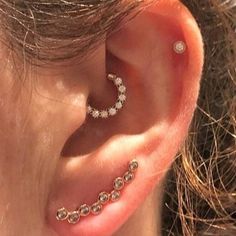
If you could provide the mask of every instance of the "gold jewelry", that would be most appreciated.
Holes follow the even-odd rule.
[[[112,74],[108,74],[107,76],[108,80],[110,80],[113,82],[117,89],[118,93],[117,101],[116,101],[115,105],[112,106],[106,109],[100,110],[97,109],[89,105],[87,107],[87,114],[89,114],[94,118],[101,118],[105,119],[111,116],[115,116],[118,112],[123,106],[125,102],[127,97],[126,94],[126,88],[121,77],[116,76],[118,75]]]
[[[69,224],[75,224],[79,221],[81,217],[85,217],[89,215],[90,214],[96,215],[100,214],[102,210],[105,205],[111,202],[114,202],[119,200],[121,196],[121,191],[125,186],[125,185],[129,183],[133,180],[135,176],[135,172],[136,172],[139,166],[137,160],[133,160],[129,162],[128,169],[123,176],[124,177],[117,177],[113,182],[113,189],[110,193],[103,191],[99,193],[98,198],[96,202],[90,206],[86,204],[83,204],[75,210],[71,212],[67,210],[67,209],[63,207],[57,210],[56,217],[57,221],[63,221],[67,220]]]

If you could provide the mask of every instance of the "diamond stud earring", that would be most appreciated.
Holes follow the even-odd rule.
[[[178,54],[183,54],[186,50],[186,46],[185,42],[181,41],[176,41],[173,46],[174,51]]]
[[[113,187],[111,191],[109,192],[104,191],[100,192],[98,196],[96,201],[91,206],[86,204],[83,204],[74,210],[70,212],[65,208],[63,207],[57,210],[56,217],[57,221],[63,221],[68,220],[66,221],[70,224],[76,224],[83,217],[85,217],[91,214],[93,215],[97,215],[101,213],[106,204],[115,202],[119,200],[120,199],[123,188],[133,180],[135,176],[135,174],[139,166],[138,161],[136,160],[131,160],[128,165],[128,169],[124,174],[122,177],[118,177],[114,179],[113,183]]]
[[[99,110],[95,108],[90,105],[87,106],[87,114],[89,114],[94,118],[101,118],[105,119],[112,116],[115,116],[118,112],[123,106],[126,100],[126,88],[121,77],[116,76],[118,75],[112,74],[108,74],[107,76],[108,80],[110,80],[113,82],[117,89],[118,93],[117,99],[115,104],[107,109]]]

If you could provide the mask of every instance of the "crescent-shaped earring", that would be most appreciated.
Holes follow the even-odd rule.
[[[117,89],[118,94],[116,102],[113,106],[107,108],[102,110],[95,108],[90,105],[87,106],[87,114],[91,115],[92,117],[96,119],[99,118],[105,119],[111,117],[111,116],[115,116],[118,112],[118,111],[122,109],[127,97],[126,94],[126,87],[123,83],[123,82],[122,78],[114,74],[108,74],[107,76],[108,80],[112,81],[116,87]]]

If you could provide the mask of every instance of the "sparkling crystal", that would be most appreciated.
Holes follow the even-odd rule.
[[[129,169],[131,172],[135,172],[138,168],[138,164],[137,160],[132,160],[129,164]]]
[[[122,84],[122,79],[119,77],[117,77],[114,81],[115,85],[118,86]]]
[[[101,117],[103,118],[107,118],[109,114],[108,113],[106,110],[102,110],[104,111],[101,111]]]
[[[110,108],[109,110],[109,114],[112,116],[114,116],[117,112],[115,108]]]
[[[124,186],[124,182],[123,178],[119,177],[115,179],[113,185],[115,190],[121,190]]]
[[[124,102],[126,99],[126,95],[124,94],[120,94],[118,98],[121,102]]]
[[[122,86],[119,86],[118,90],[120,91],[118,92],[125,93],[126,91],[126,87],[124,85],[120,85]]]
[[[121,109],[123,105],[122,102],[118,101],[120,102],[117,102],[115,106],[117,109]]]
[[[91,212],[95,215],[99,214],[100,213],[102,209],[102,205],[98,202],[96,203],[94,203],[91,207]]]
[[[132,181],[134,177],[134,174],[130,171],[129,171],[125,173],[123,177],[125,182],[128,183]]]
[[[81,216],[85,216],[89,215],[90,211],[90,207],[86,204],[84,204],[80,206],[79,211],[79,212]]]
[[[68,218],[68,222],[72,224],[74,224],[78,222],[80,217],[80,216],[78,212],[79,211],[74,211],[70,213],[69,212]]]
[[[100,193],[98,198],[101,203],[104,204],[108,202],[109,200],[109,194],[105,192],[101,192],[103,193]]]
[[[117,76],[114,74],[108,74],[107,78],[110,80],[115,80]]]
[[[94,110],[92,113],[92,115],[94,118],[98,118],[99,116],[99,111],[98,110]]]
[[[65,220],[68,216],[68,211],[64,208],[62,208],[57,211],[57,215],[56,216],[57,220]]]
[[[120,191],[114,190],[110,193],[111,198],[111,202],[112,200],[113,202],[119,200],[120,198]]]
[[[186,48],[186,47],[185,43],[181,41],[177,41],[174,45],[174,49],[176,53],[180,54],[184,52]]]
[[[87,113],[91,113],[92,112],[92,108],[93,107],[89,106],[87,108]]]

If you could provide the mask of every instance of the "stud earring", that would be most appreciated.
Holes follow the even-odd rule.
[[[174,43],[173,47],[174,51],[178,54],[183,54],[186,50],[186,44],[182,41],[178,41]]]
[[[108,74],[107,76],[108,80],[111,80],[117,88],[118,94],[116,103],[112,106],[106,109],[100,110],[95,108],[90,105],[87,106],[87,114],[91,115],[94,118],[101,118],[105,119],[112,116],[115,116],[118,112],[123,106],[125,102],[127,97],[126,94],[126,88],[121,77],[116,76],[118,75],[112,74]]]
[[[137,160],[132,160],[128,165],[128,170],[124,173],[122,177],[117,177],[113,182],[113,188],[110,193],[103,191],[99,194],[96,201],[90,206],[86,204],[83,204],[75,210],[70,212],[65,208],[63,207],[57,210],[56,217],[57,221],[63,221],[67,220],[69,224],[75,224],[82,218],[80,217],[85,217],[91,214],[96,215],[100,214],[104,206],[109,203],[115,202],[119,200],[121,196],[121,192],[123,188],[133,180],[135,176],[135,172],[136,172],[139,166]]]

